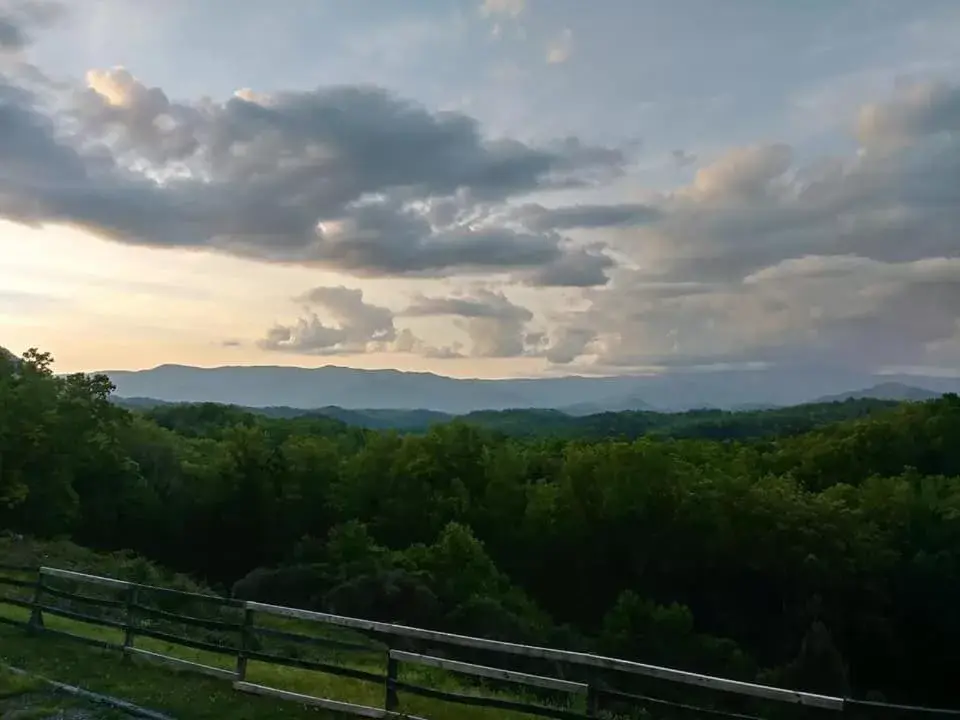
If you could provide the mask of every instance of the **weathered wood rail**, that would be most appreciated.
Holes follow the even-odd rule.
[[[610,717],[609,704],[649,711],[654,716],[720,716],[744,718],[779,716],[778,708],[802,710],[787,717],[854,715],[859,718],[960,718],[960,710],[899,706],[786,689],[598,655],[512,643],[255,602],[173,590],[50,567],[29,568],[0,565],[0,585],[14,590],[0,594],[0,602],[29,610],[29,620],[24,623],[0,614],[0,622],[25,626],[28,631],[49,633],[190,671],[202,673],[231,682],[236,690],[370,718],[413,717],[402,712],[401,694],[560,719]],[[314,671],[376,684],[384,689],[383,707],[374,707],[300,693],[251,682],[247,676],[250,661]],[[522,698],[486,693],[453,692],[401,680],[400,666],[452,673],[472,682],[519,688]],[[141,637],[233,659],[232,669],[176,657],[135,645]],[[119,643],[46,627],[44,614],[123,632],[123,642]],[[609,680],[613,676],[659,682],[672,691],[656,697],[625,690]],[[258,624],[271,618],[313,627],[349,631],[363,637],[363,641]],[[343,652],[378,656],[385,667],[381,672],[336,661]],[[496,656],[500,665],[528,663],[520,670],[447,657],[458,650]],[[679,699],[677,689],[688,695],[709,690],[719,701],[697,705]],[[281,654],[264,647],[272,643],[305,645],[318,651]],[[530,663],[550,666],[554,673],[531,671]],[[196,606],[193,613],[175,612],[171,607]],[[77,611],[77,606],[97,608],[98,614]],[[56,586],[58,582],[85,589],[81,591]],[[170,630],[171,625],[184,629],[179,634]]]

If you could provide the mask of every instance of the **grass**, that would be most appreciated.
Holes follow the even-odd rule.
[[[35,677],[13,673],[4,667],[0,667],[0,718],[15,720],[48,720],[59,717],[68,717],[67,711],[93,710],[91,703],[69,696],[52,692],[48,685]],[[97,720],[121,720],[127,716],[110,708],[100,707],[97,712]]]
[[[228,680],[171,669],[140,657],[124,659],[119,650],[101,650],[50,634],[29,638],[24,629],[0,624],[0,659],[50,678],[114,696],[170,714],[182,720],[194,718],[325,718],[348,717],[269,698],[264,698],[233,690]],[[201,593],[211,592],[188,577],[167,570],[130,553],[99,553],[65,541],[43,542],[0,534],[0,560],[6,564],[26,566],[48,565],[155,586]],[[247,681],[299,693],[375,707],[384,707],[384,683],[362,681],[329,674],[250,661],[247,672]],[[461,676],[429,668],[401,664],[399,680],[454,693],[536,702],[519,686],[469,685]],[[326,650],[265,639],[261,650],[272,654],[300,656],[383,675],[385,670],[385,648],[375,646],[369,654]],[[466,720],[522,720],[533,715],[437,701],[400,692],[400,711],[427,718],[456,718]],[[235,656],[195,650],[138,635],[135,644],[138,648],[233,671]],[[372,642],[351,630],[257,613],[256,624],[298,634],[320,635],[355,642]],[[121,644],[123,631],[45,614],[45,627],[112,643]],[[202,603],[188,608],[168,608],[188,615],[229,619],[229,612]],[[159,623],[155,629],[199,639],[211,639],[198,629]],[[113,592],[94,586],[72,587],[67,582],[63,588],[90,596],[120,598]],[[0,617],[25,622],[29,611],[3,603],[0,597]],[[94,615],[91,606],[67,603],[45,595],[43,603]],[[30,600],[32,589],[0,586],[0,594]],[[34,580],[35,573],[0,572],[0,576]],[[230,633],[220,633],[220,639],[234,640]]]
[[[44,689],[44,684],[40,681],[31,677],[12,673],[5,668],[0,668],[0,700],[5,700],[25,694],[39,692]]]
[[[124,658],[120,650],[102,650],[51,634],[29,635],[24,628],[2,624],[0,628],[0,660],[39,675],[119,698],[169,714],[181,720],[199,720],[228,717],[240,720],[260,720],[264,718],[342,718],[347,716],[289,702],[234,691],[229,681],[165,667],[142,657]],[[345,678],[324,673],[251,661],[246,672],[248,682],[319,697],[375,707],[384,707],[384,684]],[[522,720],[533,715],[454,704],[400,693],[401,712],[432,719],[451,717],[464,720]],[[233,670],[235,657],[204,651],[138,636],[135,643],[138,648],[214,667]],[[469,688],[452,674],[428,668],[404,666],[399,677],[403,681],[450,692],[477,694],[477,688]],[[44,627],[115,644],[123,643],[123,631],[45,614]],[[384,673],[384,656],[361,654],[359,658],[337,652],[324,660],[379,674]],[[0,599],[0,617],[25,623],[30,615],[28,610],[3,604]],[[305,628],[293,626],[287,619],[273,618],[269,625],[303,633]],[[483,695],[520,700],[519,694],[507,695],[481,688]]]
[[[30,672],[95,692],[120,698],[138,705],[169,714],[180,720],[211,720],[229,717],[239,720],[262,720],[268,718],[283,720],[318,720],[339,717],[332,714],[235,692],[227,682],[189,673],[180,673],[144,663],[125,661],[119,652],[91,648],[72,641],[53,637],[30,637],[21,628],[0,626],[0,660]]]

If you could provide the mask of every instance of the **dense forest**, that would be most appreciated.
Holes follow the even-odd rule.
[[[817,691],[929,704],[954,702],[960,645],[960,397],[886,407],[802,408],[741,420],[721,414],[711,432],[642,432],[613,430],[609,439],[596,433],[511,433],[454,420],[414,434],[356,428],[325,416],[278,418],[218,405],[177,405],[135,412],[112,403],[106,376],[54,376],[50,355],[31,350],[20,359],[0,355],[0,529],[46,538],[65,537],[99,550],[128,549],[239,596],[511,640],[603,652],[663,664]]]
[[[678,412],[634,411],[603,412],[578,416],[551,409],[522,409],[477,411],[458,416],[427,410],[350,409],[333,406],[310,410],[290,407],[236,408],[251,413],[277,419],[313,417],[335,419],[349,425],[371,429],[392,429],[412,432],[425,431],[436,425],[455,421],[520,437],[559,437],[571,439],[636,439],[643,436],[663,436],[675,438],[734,439],[753,439],[805,432],[826,424],[859,417],[897,405],[895,401],[870,398],[861,398],[789,407],[747,411],[704,409]],[[161,424],[169,427],[192,422],[191,416],[202,411],[197,403],[189,410],[181,403],[164,402],[146,398],[112,398],[118,405],[133,410],[141,410]]]

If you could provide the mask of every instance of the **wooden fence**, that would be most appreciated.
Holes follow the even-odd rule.
[[[602,656],[491,640],[242,600],[179,591],[48,567],[26,568],[0,565],[0,585],[15,589],[0,595],[0,602],[26,609],[31,614],[25,623],[0,614],[0,622],[25,625],[29,631],[54,634],[230,681],[234,689],[370,718],[412,717],[402,712],[401,694],[553,718],[631,717],[642,711],[645,717],[714,716],[807,718],[843,715],[870,718],[960,717],[960,711],[889,705],[790,690]],[[305,694],[249,681],[249,662],[299,668],[376,684],[384,692],[382,708]],[[492,693],[455,692],[401,679],[401,667],[462,675],[465,687],[479,687]],[[122,643],[46,627],[44,614],[107,628],[123,634]],[[147,638],[229,660],[229,667],[179,658],[135,645],[138,638]],[[354,654],[379,657],[380,669],[341,660]],[[496,663],[479,662],[487,656],[496,656]]]

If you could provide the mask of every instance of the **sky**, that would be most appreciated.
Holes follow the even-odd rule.
[[[53,352],[60,372],[150,368],[161,364],[345,366],[426,371],[452,376],[491,377],[658,372],[695,368],[790,366],[949,373],[960,368],[960,7],[956,0],[591,0],[283,0],[69,0],[0,0],[0,344],[18,353],[32,346]]]

